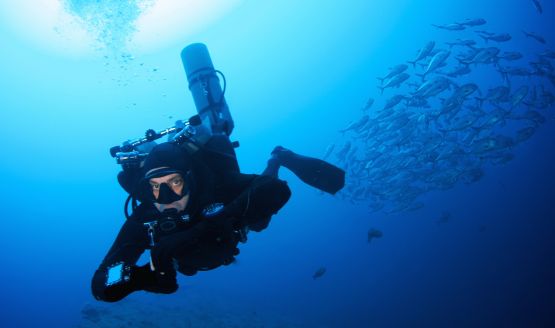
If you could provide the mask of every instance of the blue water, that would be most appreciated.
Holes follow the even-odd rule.
[[[123,39],[109,37],[104,48],[98,48],[92,56],[70,56],[38,46],[6,23],[0,23],[0,138],[4,149],[1,157],[2,251],[0,326],[5,327],[69,327],[87,324],[81,310],[86,306],[103,306],[125,318],[135,303],[150,306],[149,320],[165,327],[163,314],[174,306],[197,311],[192,327],[207,325],[220,317],[218,325],[257,326],[365,327],[555,327],[555,153],[554,106],[540,110],[547,120],[530,139],[511,150],[516,158],[502,166],[484,166],[485,176],[475,183],[429,192],[419,198],[426,205],[418,211],[389,215],[381,211],[370,213],[366,205],[338,196],[321,195],[283,169],[279,176],[288,181],[294,195],[263,233],[250,235],[235,265],[179,279],[180,290],[170,297],[135,292],[125,301],[129,308],[97,304],[90,292],[90,279],[125,219],[122,210],[126,195],[116,182],[118,167],[107,150],[127,139],[138,137],[148,128],[161,129],[196,113],[179,56],[182,47],[197,41],[207,44],[216,68],[226,73],[227,82],[226,98],[236,125],[231,139],[241,141],[237,153],[243,172],[261,173],[273,147],[279,144],[306,155],[321,157],[329,144],[344,142],[339,131],[362,114],[360,109],[369,97],[375,98],[377,109],[396,91],[378,92],[376,77],[386,75],[389,67],[414,59],[418,50],[431,39],[441,43],[461,37],[478,39],[471,31],[444,31],[431,27],[481,16],[489,22],[483,29],[512,34],[512,41],[499,46],[531,56],[547,49],[555,50],[555,3],[544,1],[541,16],[529,0],[408,1],[360,1],[244,1],[217,21],[194,34],[152,51],[135,53],[116,43]],[[501,83],[499,73],[484,71],[471,80],[485,90]],[[542,34],[547,46],[523,36],[522,29]],[[133,1],[127,1],[129,20],[117,24],[132,24],[137,14]],[[371,227],[382,231],[384,237],[367,242],[367,232]],[[328,270],[320,279],[312,279],[313,273],[322,266]],[[438,224],[438,219],[445,210],[452,214],[448,222]],[[73,14],[80,15],[84,1],[74,1]],[[514,78],[522,84],[536,83],[533,78]],[[544,78],[545,89],[554,94],[554,85]]]

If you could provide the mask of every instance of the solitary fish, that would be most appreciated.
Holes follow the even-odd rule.
[[[536,126],[529,126],[531,127],[526,127],[519,130],[516,133],[515,141],[517,144],[527,140],[536,132]]]
[[[368,231],[368,243],[370,243],[372,239],[377,238],[381,238],[383,235],[383,233],[379,230],[373,228]]]
[[[534,6],[540,15],[541,13],[542,15],[543,10],[542,6],[539,0],[532,0],[532,1],[534,5]]]
[[[539,42],[543,44],[546,44],[546,40],[540,35],[536,33],[532,32],[528,32],[523,30],[522,32],[523,32],[526,37],[532,38]]]
[[[321,267],[317,270],[316,270],[312,277],[314,279],[316,279],[321,277],[326,273],[326,269],[325,267]]]

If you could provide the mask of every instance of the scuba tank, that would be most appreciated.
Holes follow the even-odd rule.
[[[194,43],[184,48],[181,53],[181,57],[195,105],[203,125],[208,128],[211,134],[224,134],[229,137],[233,131],[234,123],[225,99],[226,80],[224,75],[220,71],[215,70],[207,48],[203,43]],[[221,88],[218,74],[222,77],[223,83],[223,89]]]

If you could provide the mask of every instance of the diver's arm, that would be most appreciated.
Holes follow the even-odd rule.
[[[236,179],[236,184],[240,185],[244,184],[244,180],[250,181],[239,194],[235,199],[230,202],[224,207],[222,215],[226,217],[232,217],[238,220],[239,224],[246,224],[252,230],[259,231],[265,228],[269,222],[269,218],[285,205],[291,196],[291,192],[286,182],[270,176],[264,175],[247,175],[239,174]]]
[[[137,285],[138,277],[143,278],[135,269],[135,263],[148,246],[148,238],[144,225],[136,221],[128,219],[123,225],[115,241],[102,262],[94,274],[91,285],[93,295],[96,299],[111,302],[119,301],[133,291],[138,290]],[[122,282],[108,286],[107,282],[109,268],[119,263],[122,263],[126,267],[130,268],[130,281]]]

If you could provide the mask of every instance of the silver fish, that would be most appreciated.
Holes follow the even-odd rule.
[[[539,43],[546,44],[546,40],[540,35],[536,33],[532,32],[528,32],[523,30],[524,35],[529,38],[532,38],[539,42]]]
[[[433,24],[431,25],[437,28],[452,31],[457,31],[464,30],[466,27],[464,25],[456,23],[454,23],[452,24],[439,25]]]
[[[340,132],[343,134],[348,131],[355,130],[355,131],[362,127],[365,123],[366,124],[369,119],[369,115],[363,115],[359,120],[348,125],[346,128],[339,131]]]
[[[545,117],[538,112],[533,110],[528,110],[522,114],[515,114],[510,116],[511,119],[520,120],[527,120],[532,122],[536,125],[539,125],[545,123],[546,121]]]
[[[381,78],[377,78],[383,85],[383,81],[391,78],[397,75],[402,73],[408,69],[408,65],[404,64],[399,64],[390,69],[390,71],[385,77]]]
[[[370,97],[365,104],[362,109],[364,111],[366,111],[370,109],[374,103],[375,100],[374,99]]]
[[[445,62],[450,55],[452,53],[449,51],[441,51],[435,55],[430,62],[424,73],[423,72],[422,77],[424,77],[428,74],[432,72]]]
[[[477,97],[475,98],[481,102],[479,103],[483,103],[483,101],[487,100],[491,102],[497,102],[495,103],[509,101],[509,98],[510,90],[508,87],[504,86],[499,86],[488,90],[486,96],[482,98]]]
[[[539,54],[540,57],[545,57],[553,59],[555,59],[555,51],[547,50]]]
[[[513,109],[515,108],[522,103],[528,94],[529,90],[529,86],[523,85],[518,89],[511,95],[510,100],[511,108]]]
[[[535,133],[537,129],[536,126],[531,126],[529,127],[523,128],[519,130],[516,132],[515,141],[517,144],[525,141],[529,139]]]
[[[505,110],[501,108],[497,108],[486,114],[488,115],[484,117],[483,123],[480,125],[480,129],[487,129],[492,128],[499,125],[500,126],[504,126],[505,124],[506,118],[510,117],[510,112]]]
[[[485,64],[489,64],[494,63],[498,60],[497,55],[498,55],[500,51],[501,50],[495,47],[487,47],[489,48],[480,49],[479,51],[474,57],[470,63],[477,64],[481,63]]]
[[[481,18],[477,18],[473,19],[467,19],[464,21],[457,24],[464,25],[473,27],[476,26],[484,25],[488,22],[485,19]]]
[[[404,99],[406,98],[405,96],[401,95],[397,95],[395,96],[394,96],[387,101],[383,109],[381,110],[386,110],[390,109],[394,107],[398,104]]]
[[[512,138],[501,135],[497,135],[492,137],[488,137],[475,141],[472,146],[472,152],[478,155],[488,153],[495,151],[499,151],[504,150],[510,148],[514,146],[514,141]]]
[[[419,52],[416,59],[413,61],[409,61],[413,66],[414,67],[417,62],[429,56],[430,52],[431,53],[435,46],[435,42],[433,41],[431,41],[427,43]]]
[[[335,147],[335,144],[331,144],[326,148],[325,153],[322,159],[324,160],[328,158],[331,154],[333,151]]]
[[[436,95],[444,91],[450,87],[452,83],[449,79],[441,76],[438,76],[422,84],[413,94],[413,96],[423,98],[425,99]]]
[[[444,131],[460,131],[465,130],[471,127],[477,122],[480,117],[481,116],[471,113],[470,114],[462,116],[458,116],[452,119],[446,127],[437,130]]]
[[[499,56],[499,59],[501,59],[509,61],[519,60],[519,59],[523,58],[523,57],[522,53],[518,52],[505,52]]]
[[[378,86],[378,87],[381,91],[382,95],[386,88],[390,88],[395,87],[397,88],[405,81],[410,77],[410,75],[406,73],[402,73],[395,76],[391,79],[387,81],[387,83],[383,86]]]
[[[476,41],[468,39],[464,40],[460,39],[456,39],[458,40],[454,42],[447,42],[445,43],[451,47],[456,46],[460,46],[473,47],[475,44],[476,46]]]
[[[480,35],[486,42],[490,41],[501,42],[506,42],[512,39],[511,35],[507,33],[501,33],[503,34],[484,35]]]
[[[348,140],[340,151],[336,153],[336,157],[339,159],[344,159],[347,154],[349,151],[351,147],[351,142],[349,141]]]

